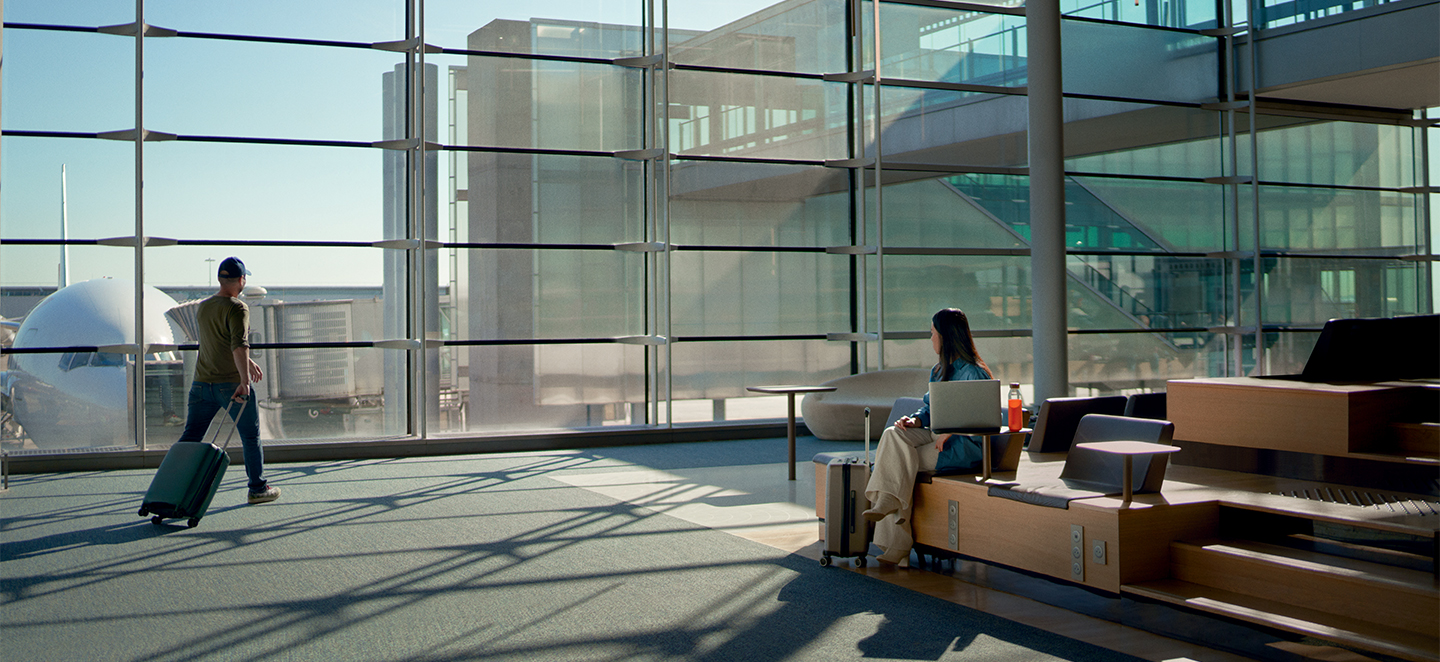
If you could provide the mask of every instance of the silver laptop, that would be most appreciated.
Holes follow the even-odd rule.
[[[982,433],[986,431],[999,432],[1001,425],[1001,385],[999,380],[961,380],[963,381],[929,382],[931,431],[936,432],[965,432]]]

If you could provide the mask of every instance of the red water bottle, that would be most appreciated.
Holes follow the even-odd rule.
[[[1011,383],[1008,398],[1008,427],[1011,432],[1016,432],[1022,429],[1024,424],[1023,418],[1022,399],[1018,381],[1017,383]]]

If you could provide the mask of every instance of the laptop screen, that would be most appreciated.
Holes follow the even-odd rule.
[[[1001,425],[1000,384],[999,380],[963,380],[965,381],[929,382],[931,430],[935,432],[956,432],[961,431],[979,433],[990,431],[998,431]]]

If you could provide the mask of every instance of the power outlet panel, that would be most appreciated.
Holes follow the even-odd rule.
[[[948,537],[951,551],[958,550],[958,513],[959,511],[958,502],[951,499],[948,503]]]
[[[1091,547],[1091,561],[1098,565],[1106,565],[1107,561],[1107,551],[1105,541],[1092,541],[1090,545]]]
[[[1069,558],[1071,565],[1071,577],[1073,581],[1084,582],[1084,530],[1082,525],[1071,525],[1070,551]]]

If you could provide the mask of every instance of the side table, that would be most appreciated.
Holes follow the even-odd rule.
[[[826,392],[835,391],[839,387],[831,386],[775,385],[747,387],[747,391],[771,394],[786,394],[788,399],[788,419],[787,428],[789,469],[787,478],[792,481],[796,479],[795,466],[796,462],[795,451],[796,438],[795,417],[795,394]]]
[[[1178,452],[1180,447],[1138,441],[1107,441],[1103,442],[1087,442],[1076,444],[1075,448],[1083,448],[1099,452],[1123,456],[1123,506],[1128,507],[1132,500],[1133,495],[1132,458],[1138,455],[1154,455]]]

